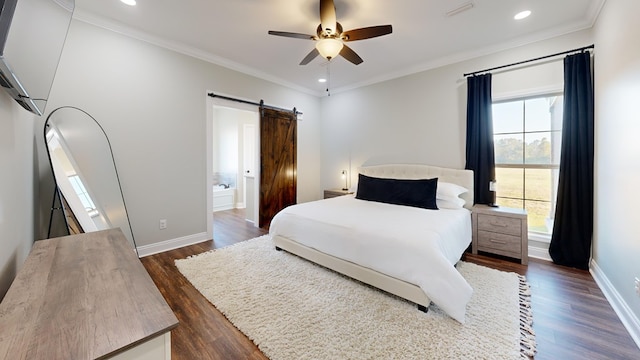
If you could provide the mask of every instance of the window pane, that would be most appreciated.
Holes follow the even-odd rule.
[[[524,201],[520,199],[513,199],[497,197],[496,203],[501,207],[506,207],[511,208],[522,209],[524,205],[523,204]]]
[[[550,134],[551,152],[551,163],[555,165],[559,165],[560,161],[561,146],[562,138],[562,133],[559,129],[558,131],[554,131],[549,133]]]
[[[528,214],[528,230],[547,234],[551,234],[553,226],[553,214],[551,212],[551,203],[548,202],[525,200],[525,208]]]
[[[522,199],[524,194],[524,186],[523,181],[524,169],[496,168],[497,193],[497,197],[502,198],[511,198]],[[522,208],[522,202],[519,207]]]
[[[554,97],[550,97],[550,106],[551,126],[551,130],[561,131],[563,122],[563,109],[564,99],[563,95],[559,95]]]
[[[524,159],[523,156],[523,133],[518,134],[504,135],[494,135],[494,142],[495,160],[496,164],[522,164]]]
[[[545,97],[541,98],[529,99],[525,101],[525,132],[540,131],[547,131],[551,130],[551,113],[550,107],[553,97]]]
[[[514,102],[497,103],[492,105],[493,129],[495,134],[504,133],[523,132],[523,101],[512,101]]]
[[[552,159],[551,144],[550,140],[551,136],[551,132],[537,132],[535,133],[525,133],[525,140],[526,144],[525,153],[525,164],[551,164]]]
[[[76,194],[83,205],[87,211],[95,210],[95,205],[89,195],[78,175],[72,175],[68,177],[68,178]]]
[[[525,169],[525,199],[534,200],[538,200],[550,202],[551,201],[553,182],[551,169]]]
[[[82,204],[86,211],[94,210],[92,209],[94,208],[92,204],[92,203],[86,194],[82,193],[83,194],[78,194],[80,201],[81,199]]]
[[[82,187],[81,183],[79,183],[79,180],[77,176],[72,176],[67,178],[69,179],[69,180],[72,186],[72,187],[76,193],[82,193],[84,189]]]

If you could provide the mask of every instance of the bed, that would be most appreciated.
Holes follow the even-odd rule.
[[[432,301],[458,322],[464,323],[466,307],[473,290],[456,269],[455,265],[471,242],[471,220],[470,211],[473,201],[473,171],[414,164],[391,164],[360,167],[359,171],[361,182],[368,178],[413,180],[437,178],[438,190],[445,189],[445,185],[464,187],[467,191],[456,196],[459,206],[438,206],[440,210],[430,210],[419,207],[395,205],[383,202],[362,200],[353,195],[348,195],[290,206],[277,213],[270,224],[270,235],[277,249],[286,251],[417,304],[420,310],[427,311]]]

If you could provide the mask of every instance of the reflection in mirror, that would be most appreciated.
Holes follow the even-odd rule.
[[[56,186],[54,202],[60,204],[60,208],[52,205],[51,219],[56,211],[63,210],[68,234],[97,231],[112,228],[120,228],[133,247],[137,251],[120,184],[110,144],[106,134],[97,121],[87,113],[80,109],[72,107],[62,107],[53,111],[46,120],[44,130],[45,141]]]

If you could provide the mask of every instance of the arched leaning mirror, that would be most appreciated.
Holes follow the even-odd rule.
[[[83,110],[72,107],[62,107],[52,111],[45,122],[44,131],[45,142],[54,178],[56,188],[54,202],[59,206],[52,206],[50,224],[56,211],[63,211],[68,233],[72,234],[96,231],[112,228],[120,228],[135,250],[136,245],[128,216],[110,143],[103,129],[95,119]]]

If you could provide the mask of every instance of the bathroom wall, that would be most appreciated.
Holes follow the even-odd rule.
[[[237,207],[246,207],[243,171],[246,167],[244,163],[245,158],[244,153],[245,149],[244,138],[244,126],[248,124],[258,126],[259,120],[258,113],[254,111],[250,111],[221,106],[214,106],[213,113],[213,180],[213,185],[220,184],[224,184],[237,188],[235,201]],[[260,154],[254,154],[256,157]]]

